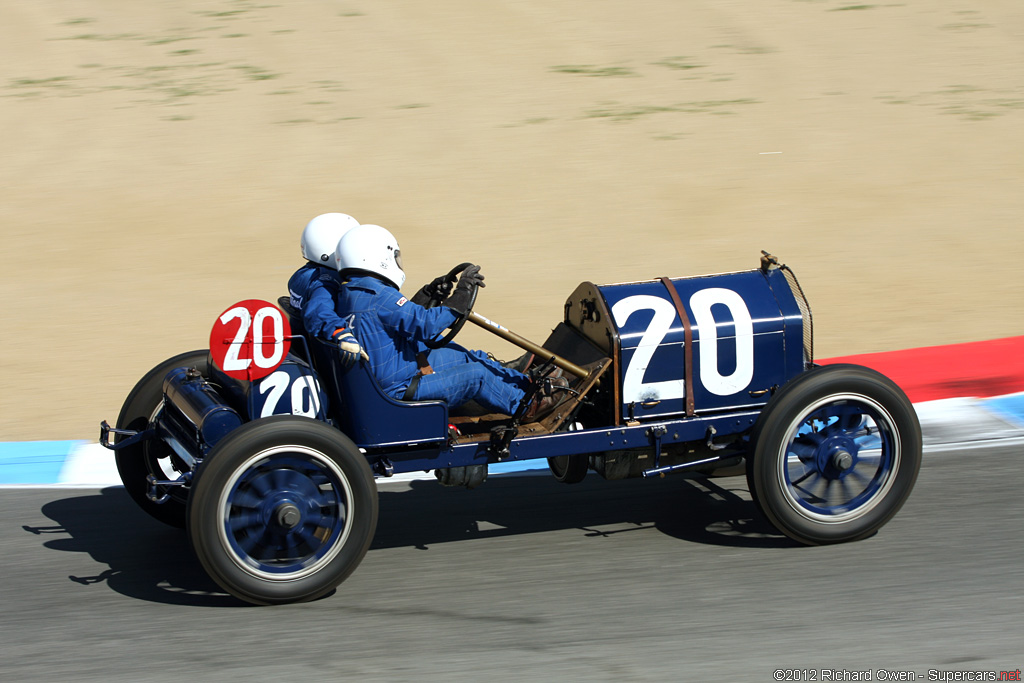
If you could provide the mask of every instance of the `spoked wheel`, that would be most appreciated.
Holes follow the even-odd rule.
[[[759,508],[780,531],[803,544],[824,544],[855,540],[871,535],[895,515],[910,494],[921,464],[922,440],[918,417],[906,396],[891,380],[867,368],[851,365],[835,365],[810,370],[782,389],[762,412],[752,437],[753,451],[747,462],[747,474],[751,492]]]
[[[167,496],[163,503],[158,503],[148,498],[149,485],[146,476],[153,475],[156,479],[173,481],[189,469],[166,443],[157,439],[150,439],[116,451],[115,458],[118,471],[127,493],[144,510],[155,518],[169,525],[181,528],[185,526],[186,503],[189,491],[188,487],[169,487],[165,490],[158,488],[158,495]],[[163,406],[163,380],[170,371],[180,367],[195,367],[204,375],[208,374],[207,351],[199,350],[178,355],[156,366],[140,380],[126,398],[116,423],[118,429],[144,431],[155,420]]]
[[[274,604],[312,600],[327,594],[352,573],[367,552],[376,526],[378,505],[373,475],[365,458],[348,438],[329,425],[302,417],[278,416],[249,423],[228,435],[202,464],[189,504],[188,514],[191,543],[204,568],[221,587],[238,598],[257,604]]]

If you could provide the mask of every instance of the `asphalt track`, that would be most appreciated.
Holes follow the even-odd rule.
[[[772,681],[774,669],[827,670],[913,671],[924,681],[928,671],[1015,670],[1024,665],[1024,582],[1020,447],[979,447],[943,452],[929,449],[915,491],[901,513],[875,536],[859,543],[813,548],[795,546],[758,519],[742,478],[605,481],[592,474],[581,485],[566,487],[547,477],[495,478],[473,491],[442,488],[431,482],[390,483],[381,487],[381,517],[374,545],[357,572],[332,595],[315,603],[269,608],[250,607],[219,593],[195,561],[184,534],[151,520],[120,490],[10,489],[0,492],[0,546],[4,569],[0,680],[208,681],[331,680],[587,680],[591,681],[686,680]]]

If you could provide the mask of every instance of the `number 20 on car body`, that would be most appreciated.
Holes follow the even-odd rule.
[[[787,370],[803,366],[804,352],[792,333],[787,340],[787,324],[796,332],[801,322],[800,311],[790,295],[785,301],[758,272],[742,272],[707,278],[690,278],[671,281],[693,327],[693,392],[697,405],[704,410],[748,404],[752,406],[765,403],[768,389],[784,382]],[[685,337],[683,323],[665,285],[659,281],[598,286],[621,336],[621,408],[624,413],[649,417],[682,413],[685,407]]]

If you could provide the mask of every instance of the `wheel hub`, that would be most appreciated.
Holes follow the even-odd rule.
[[[835,435],[826,440],[819,449],[816,458],[818,470],[824,476],[835,479],[842,478],[856,465],[858,449],[856,442],[850,437],[843,435]]]
[[[284,530],[289,531],[293,529],[299,525],[302,516],[298,507],[288,501],[277,506],[273,514],[273,519],[276,524]]]
[[[853,465],[853,456],[844,450],[837,450],[832,456],[831,461],[832,467],[841,472],[847,470]]]

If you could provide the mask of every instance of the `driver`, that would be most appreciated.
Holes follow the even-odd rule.
[[[352,315],[361,340],[368,354],[371,370],[386,394],[402,400],[445,400],[452,408],[474,400],[489,411],[511,415],[515,413],[531,381],[525,374],[504,366],[480,351],[471,351],[453,343],[431,351],[423,342],[433,339],[468,312],[473,288],[485,286],[478,266],[470,266],[462,274],[454,291],[439,307],[427,308],[422,305],[447,294],[444,276],[423,287],[411,301],[398,291],[405,281],[398,242],[388,230],[376,225],[361,225],[346,233],[338,243],[337,260],[342,280],[336,310]],[[534,401],[523,419],[533,421],[551,412],[571,394],[555,390]],[[551,382],[556,389],[569,386],[566,377],[556,376]]]
[[[337,315],[334,304],[339,284],[335,259],[338,242],[344,234],[360,224],[352,216],[341,213],[324,213],[307,222],[300,240],[301,254],[308,261],[292,275],[288,282],[289,302],[301,315],[302,325],[308,334],[331,341],[338,345],[342,363],[349,368],[364,352],[351,332],[345,320]]]

